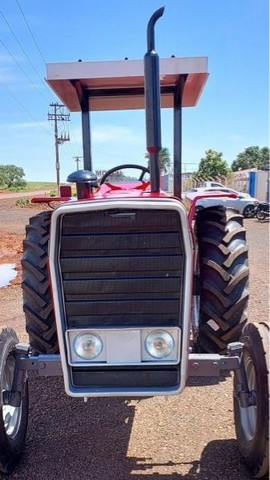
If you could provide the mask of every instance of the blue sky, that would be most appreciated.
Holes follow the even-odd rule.
[[[165,13],[156,25],[156,48],[160,58],[169,57],[173,54],[180,57],[208,56],[210,75],[197,107],[183,110],[183,153],[184,171],[194,171],[208,148],[223,152],[223,157],[230,165],[239,152],[252,145],[266,146],[269,142],[269,88],[268,39],[269,17],[268,0],[162,0],[83,0],[76,2],[57,0],[36,1],[30,0],[1,0],[0,8],[0,164],[13,164],[23,167],[28,181],[55,181],[55,160],[53,128],[47,120],[49,102],[58,100],[42,80],[46,74],[45,63],[101,60],[142,59],[146,50],[146,28],[148,20],[154,11],[165,4]],[[145,164],[145,134],[144,111],[129,112],[98,112],[91,116],[93,159],[94,169],[107,169],[122,163],[131,162]],[[61,180],[65,182],[67,175],[77,168],[73,157],[82,155],[80,132],[80,114],[71,113],[69,128],[71,141],[60,146]],[[162,144],[172,152],[172,112],[167,110],[162,112]],[[25,22],[25,17],[35,39],[35,43]]]

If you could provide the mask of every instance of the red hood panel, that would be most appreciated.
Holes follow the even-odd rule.
[[[150,198],[168,197],[169,195],[161,190],[159,193],[151,193],[150,182],[144,182],[136,181],[138,182],[118,183],[120,184],[114,183],[115,184],[108,183],[101,185],[96,191],[93,195],[93,199],[97,199],[120,198],[136,198],[140,197],[147,198],[152,197]]]

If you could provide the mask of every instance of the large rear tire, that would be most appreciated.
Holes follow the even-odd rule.
[[[28,422],[28,407],[29,403],[28,394],[28,385],[26,377],[25,378],[21,395],[21,402],[19,406],[15,407],[4,401],[4,391],[11,391],[14,374],[16,360],[15,359],[15,349],[18,339],[15,332],[11,329],[6,328],[1,331],[0,336],[0,378],[1,398],[0,409],[1,407],[0,420],[0,471],[7,474],[11,472],[19,461],[23,452]]]
[[[48,269],[48,249],[50,229],[51,212],[45,211],[30,219],[30,223],[26,228],[26,238],[24,241],[24,248],[22,262],[23,280],[22,278],[23,300],[23,305],[26,321],[26,329],[29,335],[30,344],[34,353],[49,354],[58,353],[59,349],[58,344],[50,281]]]
[[[248,286],[248,277],[249,273],[246,238],[246,232],[243,226],[243,217],[235,210],[226,208],[222,206],[203,208],[197,213],[196,224],[196,229],[198,244],[198,271],[199,278],[197,283],[199,291],[195,293],[199,299],[199,327],[196,342],[196,348],[198,352],[221,353],[226,353],[228,343],[239,340],[242,329],[247,320]]]
[[[244,344],[243,354],[241,360],[241,365],[246,376],[247,384],[249,390],[252,394],[253,400],[252,405],[246,408],[241,407],[240,401],[237,395],[237,390],[235,387],[234,400],[234,410],[236,434],[240,453],[243,462],[256,478],[268,478],[269,466],[269,342],[270,338],[269,329],[269,325],[264,323],[254,324],[249,323],[245,327],[241,339]]]

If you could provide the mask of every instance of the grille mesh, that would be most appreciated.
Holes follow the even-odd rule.
[[[67,327],[71,328],[107,326],[105,327],[179,325],[182,286],[184,262],[182,237],[178,213],[172,210],[140,209],[114,210],[81,212],[65,214],[62,219],[62,227],[60,243],[60,258],[61,276],[65,307]]]

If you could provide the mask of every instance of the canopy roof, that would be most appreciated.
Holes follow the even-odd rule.
[[[89,111],[119,110],[144,109],[144,60],[126,60],[119,61],[95,62],[55,63],[47,65],[47,81],[56,94],[71,112],[81,111],[82,100],[86,95]],[[206,82],[208,75],[207,70],[208,64],[207,57],[178,58],[173,57],[160,60],[161,108],[170,108],[174,107],[174,93],[183,76],[186,76],[182,105],[187,107],[196,105]]]

